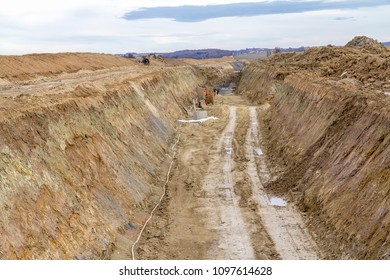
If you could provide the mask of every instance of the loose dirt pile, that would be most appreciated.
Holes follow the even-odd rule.
[[[344,46],[349,47],[356,47],[373,52],[382,52],[386,50],[386,47],[381,43],[376,40],[373,39],[365,36],[356,36],[349,42]]]
[[[352,91],[361,90],[368,91],[379,94],[390,91],[390,50],[380,43],[366,37],[356,37],[344,47],[337,47],[329,46],[316,48],[312,48],[303,53],[282,53],[275,55],[269,60],[265,62],[269,67],[275,67],[277,78],[282,79],[290,74],[299,73],[304,73],[310,77],[324,77],[328,79],[328,82]]]

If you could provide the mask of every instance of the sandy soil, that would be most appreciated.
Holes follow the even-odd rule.
[[[268,167],[274,177],[267,183],[262,182],[267,191],[287,196],[289,200],[293,200],[306,215],[307,222],[322,252],[326,252],[327,258],[336,259],[388,259],[390,255],[390,198],[389,194],[390,176],[390,101],[389,97],[390,51],[381,44],[369,38],[355,37],[347,46],[338,48],[330,46],[314,48],[302,53],[285,53],[274,55],[267,60],[250,63],[242,72],[237,90],[255,104],[269,103],[271,107],[267,111],[267,116],[258,110],[258,116],[263,115],[259,120],[267,163],[272,162]]]
[[[95,54],[41,54],[17,57],[0,57],[2,68],[0,72],[0,203],[0,259],[109,259],[114,248],[129,244],[128,239],[135,240],[139,229],[148,217],[149,211],[160,196],[160,181],[165,179],[166,165],[169,160],[169,143],[174,138],[179,116],[184,113],[197,86],[214,82],[223,83],[235,72],[229,62],[215,63],[205,66],[191,66],[179,60],[161,62],[153,60],[148,67],[124,58]]]
[[[290,203],[286,206],[271,205],[270,196],[263,188],[261,182],[270,179],[264,159],[259,153],[261,149],[254,137],[257,133],[256,109],[262,110],[262,107],[252,107],[244,98],[234,95],[218,96],[215,105],[207,109],[209,116],[215,116],[219,119],[201,123],[183,124],[179,131],[181,137],[174,170],[168,188],[168,193],[158,212],[146,230],[137,249],[137,259],[315,259],[319,257],[316,245],[307,230],[297,209]]]

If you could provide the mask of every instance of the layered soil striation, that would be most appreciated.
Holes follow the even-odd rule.
[[[390,100],[387,92],[390,85],[390,51],[373,40],[362,38],[356,38],[345,47],[337,48],[331,46],[311,49],[301,54],[278,54],[265,61],[253,63],[245,68],[239,84],[239,91],[255,103],[270,103],[270,107],[263,131],[266,139],[267,155],[274,164],[274,171],[277,178],[268,184],[267,188],[277,193],[288,193],[300,202],[301,209],[310,213],[308,223],[330,258],[385,259],[390,258]]]
[[[170,152],[168,148],[174,136],[179,116],[186,114],[186,105],[192,104],[196,87],[213,82],[227,80],[234,71],[227,61],[214,61],[212,65],[202,65],[192,66],[185,62],[172,64],[166,62],[148,66],[139,65],[135,61],[108,55],[86,54],[60,54],[56,55],[35,55],[20,57],[0,57],[2,64],[0,102],[0,259],[109,259],[115,247],[118,235],[126,235],[133,240],[153,204],[161,194],[162,181],[166,178],[160,174],[166,172],[166,161]]]

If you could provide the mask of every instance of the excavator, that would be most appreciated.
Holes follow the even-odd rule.
[[[149,65],[150,63],[150,62],[149,58],[145,57],[143,57],[141,63],[145,65]]]

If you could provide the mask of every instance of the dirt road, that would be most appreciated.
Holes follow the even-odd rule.
[[[143,236],[137,251],[137,259],[319,259],[317,246],[305,226],[300,214],[294,206],[281,198],[275,197],[265,191],[262,184],[271,178],[259,143],[261,139],[257,112],[266,111],[266,107],[254,107],[241,97],[230,94],[223,96],[218,96],[216,104],[208,112],[208,116],[215,116],[219,119],[201,123],[185,123],[179,130],[181,137],[174,168],[165,199]]]

